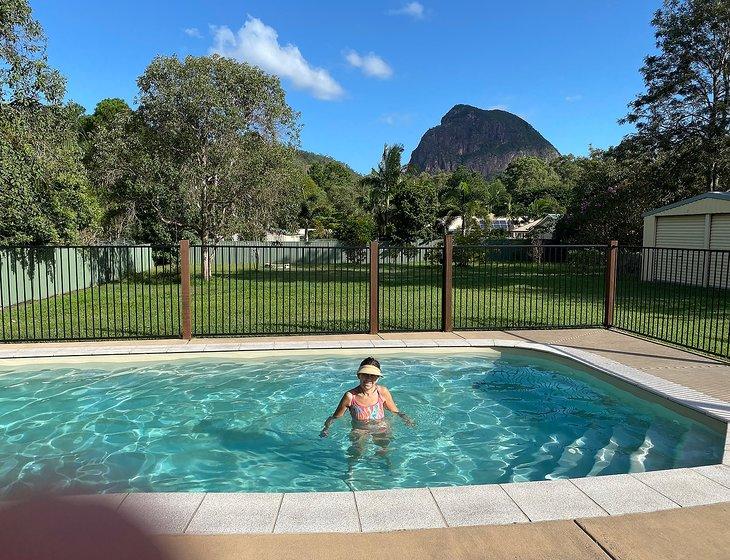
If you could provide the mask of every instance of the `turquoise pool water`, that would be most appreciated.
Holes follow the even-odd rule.
[[[492,483],[600,475],[719,463],[723,447],[723,435],[709,426],[639,398],[572,367],[536,355],[420,354],[381,355],[386,384],[400,407],[416,420],[413,429],[391,416],[389,432],[352,436],[349,417],[336,422],[326,440],[318,437],[323,423],[345,391],[355,385],[354,371],[362,356],[313,356],[307,353],[297,357],[233,360],[216,355],[208,358],[134,364],[38,367],[10,370],[0,375],[0,493],[16,497],[30,489],[50,486],[65,491],[320,491]]]

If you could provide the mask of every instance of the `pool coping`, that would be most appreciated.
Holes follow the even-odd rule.
[[[94,360],[107,356],[173,354],[180,357],[191,354],[278,351],[289,353],[305,350],[343,350],[389,348],[421,349],[426,348],[517,348],[543,352],[569,359],[725,423],[726,435],[722,464],[638,473],[499,484],[340,492],[271,493],[210,493],[198,492],[103,494],[71,498],[99,501],[135,519],[149,532],[159,534],[290,533],[313,532],[366,532],[477,525],[503,524],[635,513],[730,501],[730,403],[592,353],[567,346],[500,339],[428,338],[393,340],[290,341],[159,345],[89,346],[79,345],[0,351],[2,365],[46,362],[42,358],[85,357]]]

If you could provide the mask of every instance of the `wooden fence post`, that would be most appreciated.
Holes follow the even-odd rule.
[[[453,276],[452,272],[453,262],[453,235],[447,234],[444,239],[443,260],[442,303],[442,331],[449,332],[453,330],[453,295],[452,282]]]
[[[379,330],[379,303],[378,299],[379,293],[378,275],[379,271],[379,251],[378,240],[370,241],[370,331],[370,335],[378,334]]]
[[[182,309],[182,338],[189,341],[192,337],[191,320],[190,289],[190,273],[189,240],[180,240],[179,245],[180,266]]]
[[[610,328],[613,324],[616,288],[617,268],[617,259],[618,241],[612,240],[609,244],[608,249],[606,274],[604,328]]]

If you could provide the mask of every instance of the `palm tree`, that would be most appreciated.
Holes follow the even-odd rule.
[[[364,185],[370,188],[369,205],[374,215],[378,228],[378,239],[386,239],[389,235],[389,219],[391,199],[402,181],[403,169],[401,161],[404,146],[397,144],[389,146],[385,144],[382,157],[377,169],[373,169],[362,181]]]

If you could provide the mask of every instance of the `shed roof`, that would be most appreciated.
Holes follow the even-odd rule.
[[[653,215],[675,208],[701,200],[708,199],[716,199],[730,202],[730,191],[726,192],[708,192],[689,198],[678,201],[674,203],[650,210],[642,214],[643,217]]]

